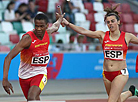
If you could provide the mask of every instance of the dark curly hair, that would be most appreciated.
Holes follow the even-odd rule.
[[[119,17],[120,12],[116,11],[116,9],[120,4],[119,2],[117,5],[113,6],[111,4],[111,7],[107,7],[103,10],[107,13],[106,14],[104,18],[104,22],[108,16],[115,16],[118,22],[120,19],[120,15]]]

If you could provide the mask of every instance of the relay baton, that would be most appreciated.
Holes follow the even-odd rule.
[[[59,6],[58,4],[57,9],[58,12],[61,16],[62,14],[62,12],[60,4]]]
[[[61,6],[59,4],[57,7],[57,11],[61,16],[62,14]],[[62,23],[61,22],[62,27],[64,27],[66,26]]]

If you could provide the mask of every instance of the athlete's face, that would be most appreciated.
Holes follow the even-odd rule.
[[[106,23],[110,31],[114,31],[119,29],[120,19],[118,22],[115,16],[108,16],[106,19]]]
[[[35,32],[37,36],[43,36],[45,33],[46,28],[47,29],[48,24],[46,24],[45,20],[35,20]]]

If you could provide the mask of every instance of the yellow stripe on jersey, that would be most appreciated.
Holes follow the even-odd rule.
[[[43,79],[42,77],[41,81],[39,85],[40,90],[41,88],[41,92],[43,90],[45,85],[46,85],[47,81],[47,75],[44,74]]]

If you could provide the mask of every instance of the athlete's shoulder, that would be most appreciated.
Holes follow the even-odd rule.
[[[127,32],[123,32],[125,33],[125,37],[135,36],[134,35],[134,34]]]
[[[26,33],[22,38],[21,41],[24,42],[31,42],[32,40],[30,35]]]
[[[102,39],[104,39],[104,38],[108,31],[104,32],[105,31],[99,31],[99,33]]]

